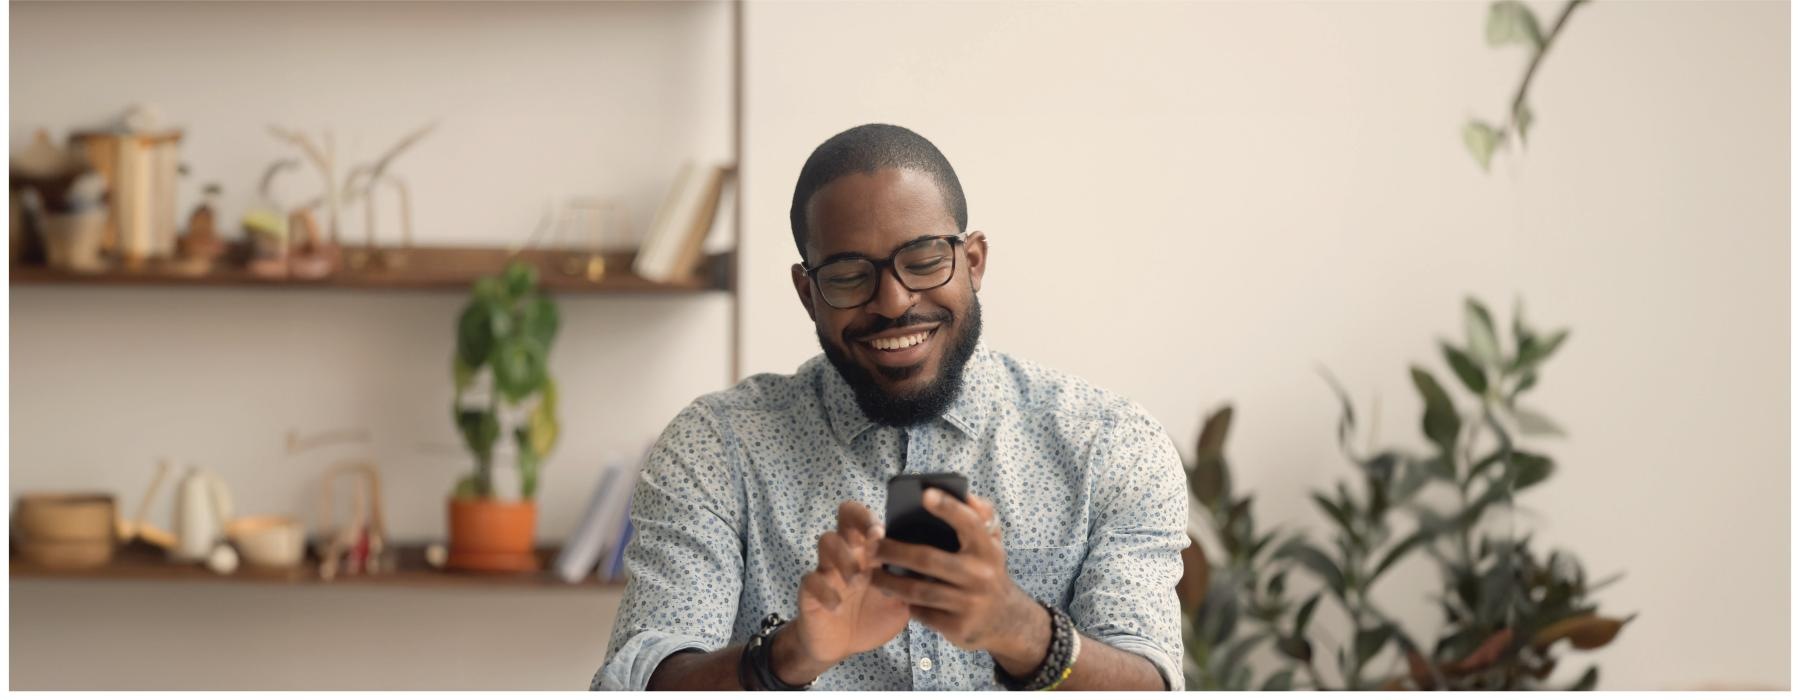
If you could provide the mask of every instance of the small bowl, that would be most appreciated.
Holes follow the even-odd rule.
[[[16,531],[25,541],[37,543],[64,542],[105,542],[110,545],[115,536],[115,508],[112,496],[98,493],[24,494],[18,500],[15,523]]]
[[[303,562],[305,547],[305,527],[294,518],[283,516],[248,516],[234,520],[226,526],[226,534],[237,548],[245,563],[255,567],[283,569],[298,566]]]

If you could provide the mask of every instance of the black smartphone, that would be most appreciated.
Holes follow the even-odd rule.
[[[948,552],[960,552],[960,542],[954,529],[948,524],[925,509],[922,500],[925,488],[936,488],[962,501],[967,502],[968,487],[966,478],[957,473],[942,472],[923,474],[902,474],[889,479],[886,506],[885,538],[899,541],[932,546]],[[889,564],[885,569],[896,575],[923,577],[900,567]]]

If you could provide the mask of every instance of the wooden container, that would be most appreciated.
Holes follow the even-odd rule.
[[[27,560],[47,568],[88,568],[102,566],[111,561],[114,547],[116,509],[112,495],[92,493],[67,494],[26,494],[19,499],[15,515],[14,530],[18,538],[21,553]]]

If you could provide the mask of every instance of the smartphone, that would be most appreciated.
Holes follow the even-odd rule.
[[[948,552],[960,552],[960,542],[954,529],[948,524],[925,509],[922,498],[926,488],[936,488],[962,501],[967,502],[968,492],[967,479],[957,473],[941,472],[922,474],[902,474],[889,479],[886,507],[885,537],[899,541],[932,546]],[[929,578],[888,563],[884,568],[896,575]]]

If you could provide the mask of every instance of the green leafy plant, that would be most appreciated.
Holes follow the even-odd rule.
[[[1588,0],[1567,0],[1548,31],[1543,30],[1534,13],[1520,0],[1496,0],[1490,4],[1486,24],[1486,40],[1489,46],[1497,48],[1515,45],[1525,46],[1531,53],[1531,58],[1509,105],[1506,118],[1497,124],[1473,118],[1465,124],[1462,134],[1465,145],[1484,171],[1488,170],[1494,153],[1512,138],[1517,138],[1520,145],[1524,145],[1534,117],[1527,100],[1529,88],[1551,46],[1560,35],[1573,11]]]
[[[560,325],[557,305],[539,290],[536,269],[515,259],[500,275],[482,277],[474,283],[471,296],[458,318],[452,369],[455,390],[452,411],[456,426],[475,459],[474,471],[459,481],[454,492],[458,499],[494,498],[492,470],[495,448],[503,434],[513,436],[522,499],[534,500],[539,482],[539,469],[558,437],[556,384],[548,373],[548,353]],[[487,392],[474,391],[486,379]]]
[[[1326,376],[1342,405],[1337,441],[1358,475],[1309,496],[1335,529],[1327,538],[1256,531],[1250,496],[1234,497],[1223,445],[1232,415],[1229,406],[1208,417],[1189,474],[1189,488],[1215,525],[1225,556],[1217,568],[1189,619],[1186,642],[1193,661],[1188,680],[1195,689],[1245,689],[1252,679],[1246,660],[1255,647],[1271,643],[1286,665],[1265,678],[1262,688],[1525,689],[1541,687],[1557,663],[1556,648],[1564,639],[1581,651],[1605,646],[1631,618],[1602,617],[1589,596],[1614,579],[1591,583],[1576,556],[1556,550],[1544,556],[1531,548],[1531,536],[1515,537],[1510,526],[1515,494],[1547,481],[1557,465],[1550,456],[1526,449],[1518,440],[1562,434],[1553,421],[1521,404],[1519,398],[1535,386],[1545,361],[1568,339],[1567,330],[1539,335],[1515,312],[1512,345],[1504,350],[1486,307],[1472,299],[1465,303],[1465,344],[1439,341],[1439,351],[1474,405],[1466,413],[1429,369],[1413,365],[1410,379],[1425,403],[1420,425],[1430,449],[1420,454],[1397,448],[1357,451],[1351,443],[1357,429],[1355,409],[1338,382]],[[1419,643],[1371,598],[1374,585],[1415,554],[1430,557],[1444,581],[1436,602],[1443,613],[1443,628],[1429,647]],[[1323,601],[1343,612],[1352,630],[1341,643],[1330,643],[1310,625]],[[1297,569],[1319,586],[1300,603],[1289,597],[1290,572]],[[1336,679],[1327,679],[1317,652],[1331,649]],[[1593,688],[1599,676],[1591,666],[1573,688]],[[1390,647],[1386,668],[1376,663]]]

